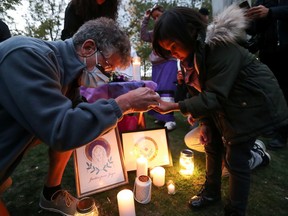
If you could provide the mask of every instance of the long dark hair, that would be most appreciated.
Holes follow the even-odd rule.
[[[194,9],[186,7],[175,7],[165,11],[158,19],[154,26],[153,44],[153,48],[158,55],[162,57],[167,58],[172,54],[160,46],[159,42],[165,40],[178,41],[182,43],[187,49],[191,49],[193,51],[194,44],[199,34],[205,34],[206,26],[205,22],[203,18],[199,12]]]
[[[106,0],[102,5],[98,5],[95,0],[71,0],[71,1],[74,6],[76,10],[76,14],[86,21],[99,17],[103,16],[106,17],[111,18],[114,20],[116,20],[118,16],[118,9],[120,2],[120,0]]]

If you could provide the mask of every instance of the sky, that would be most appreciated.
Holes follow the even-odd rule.
[[[16,25],[16,28],[20,30],[24,30],[26,23],[22,16],[26,14],[28,10],[28,6],[29,6],[28,0],[22,0],[22,5],[16,7],[16,11],[14,10],[9,10],[7,13],[13,17],[15,21]],[[64,0],[66,3],[67,5],[70,0]],[[64,18],[64,13],[63,16]],[[64,25],[64,22],[63,23]]]

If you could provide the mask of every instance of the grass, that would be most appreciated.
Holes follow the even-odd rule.
[[[204,181],[205,173],[205,157],[204,153],[195,152],[195,171],[192,177],[182,177],[179,173],[179,159],[180,151],[186,147],[183,139],[185,135],[189,130],[189,126],[185,119],[180,113],[176,113],[177,129],[168,133],[169,141],[169,147],[171,151],[173,162],[173,167],[166,167],[166,180],[172,179],[176,185],[176,195],[168,195],[166,186],[159,188],[152,186],[152,194],[151,201],[147,204],[142,204],[135,202],[136,216],[218,216],[223,215],[223,208],[227,200],[228,194],[228,178],[223,178],[222,185],[222,201],[215,205],[200,211],[192,211],[187,206],[187,202],[191,196],[197,193]],[[272,160],[268,167],[261,167],[254,170],[252,175],[252,179],[247,216],[286,216],[288,212],[288,183],[287,179],[288,175],[287,163],[288,157],[288,148],[277,151],[269,151]],[[38,215],[45,216],[57,216],[58,214],[45,211],[39,208],[38,203],[40,193],[42,189],[45,176],[48,164],[47,150],[47,146],[43,145],[39,145],[30,151],[23,159],[22,163],[17,168],[12,177],[13,184],[4,195],[4,199],[12,216],[17,216],[21,215],[34,216]],[[125,188],[133,190],[134,182],[136,171],[128,171],[129,184],[99,193],[92,195],[95,199],[99,211],[101,216],[119,216],[116,196],[119,191]],[[72,194],[76,195],[73,159],[71,158],[65,171],[62,184],[65,189],[69,190]],[[151,117],[146,116],[147,128],[153,128],[155,126]]]

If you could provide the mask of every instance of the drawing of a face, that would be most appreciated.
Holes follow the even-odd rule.
[[[111,148],[110,144],[104,139],[103,138],[99,138],[99,139],[93,141],[86,146],[85,151],[86,156],[88,160],[89,160],[96,166],[100,168],[101,168],[106,164],[109,157],[110,156]]]
[[[106,151],[104,147],[100,145],[97,145],[93,148],[92,153],[92,161],[96,167],[101,168],[106,164],[108,159]]]

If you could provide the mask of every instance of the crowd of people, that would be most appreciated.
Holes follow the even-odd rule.
[[[72,0],[66,7],[64,26],[60,41],[47,41],[31,37],[17,36],[12,37],[8,26],[0,19],[0,122],[5,123],[0,125],[0,216],[10,216],[9,212],[2,198],[3,194],[12,183],[11,176],[25,154],[33,147],[41,143],[49,147],[48,157],[49,165],[39,203],[41,208],[66,215],[75,215],[77,199],[61,186],[64,171],[74,149],[87,144],[93,141],[116,126],[123,116],[136,112],[149,112],[169,130],[176,129],[175,112],[179,112],[186,117],[189,124],[197,124],[197,139],[206,155],[206,174],[202,189],[187,202],[191,210],[204,208],[221,200],[221,178],[223,166],[229,171],[229,200],[224,209],[225,216],[246,216],[249,197],[251,170],[258,166],[267,166],[271,159],[259,137],[268,134],[272,136],[271,142],[266,145],[272,150],[285,148],[287,144],[288,110],[287,103],[288,93],[283,71],[288,48],[288,5],[285,0],[259,1],[249,9],[243,9],[234,3],[219,14],[211,17],[208,9],[195,10],[187,7],[173,7],[166,10],[158,4],[145,12],[141,27],[141,39],[152,44],[150,59],[152,64],[152,80],[158,84],[156,91],[143,86],[113,99],[101,99],[89,104],[79,93],[80,86],[97,87],[103,84],[115,68],[127,68],[131,62],[131,48],[130,39],[116,21],[120,0],[98,0],[94,1]],[[246,46],[247,33],[258,37],[257,54],[252,54]],[[176,86],[180,83],[186,87],[185,96],[175,101]],[[153,30],[147,30],[150,18],[155,19]]]

